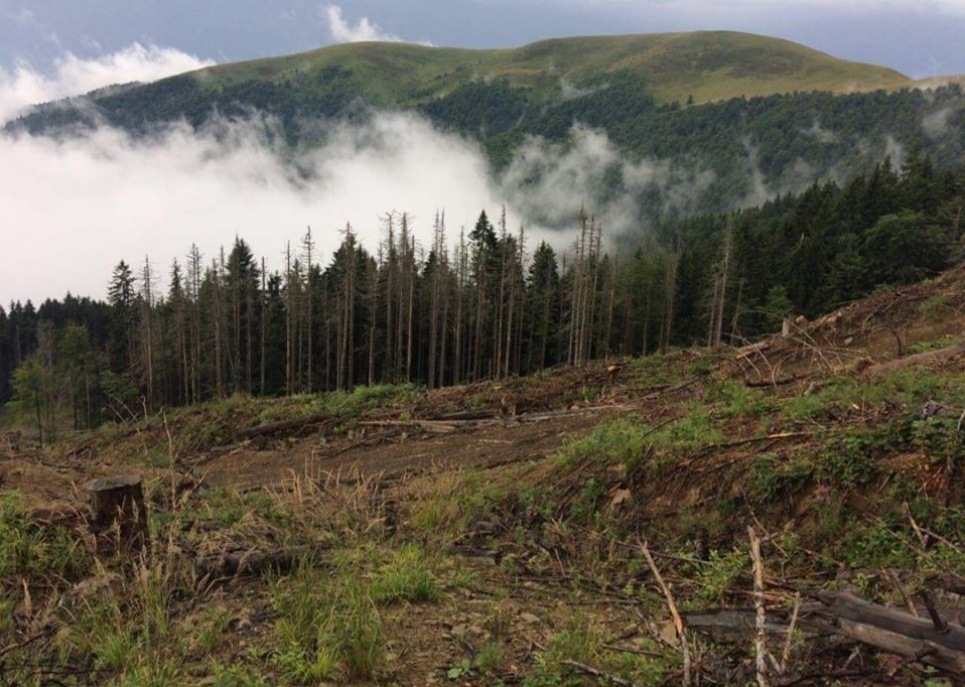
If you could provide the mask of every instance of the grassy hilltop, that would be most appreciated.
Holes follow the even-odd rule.
[[[909,78],[888,68],[842,60],[789,41],[733,31],[564,38],[547,40],[514,49],[492,50],[471,50],[388,43],[359,43],[332,46],[301,54],[212,67],[195,73],[198,79],[211,89],[252,80],[304,80],[309,83],[328,70],[336,68],[352,70],[365,96],[382,105],[415,106],[444,95],[467,79],[507,79],[512,86],[529,88],[546,97],[559,95],[564,83],[575,84],[622,71],[642,78],[659,103],[684,101],[691,95],[697,104],[743,96],[748,97],[812,90],[845,93],[911,86]]]

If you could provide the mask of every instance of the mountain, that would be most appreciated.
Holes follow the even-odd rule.
[[[416,112],[430,119],[437,128],[478,140],[498,173],[513,165],[521,146],[533,141],[574,149],[574,125],[601,132],[626,160],[659,163],[665,172],[653,188],[635,188],[620,170],[607,170],[598,190],[602,194],[627,193],[646,199],[688,179],[693,191],[675,212],[719,211],[758,203],[777,194],[800,190],[819,179],[846,179],[887,159],[899,165],[909,150],[920,150],[944,167],[956,166],[965,154],[965,100],[955,79],[919,84],[891,69],[845,61],[788,41],[734,32],[695,33],[553,39],[509,50],[471,50],[388,43],[344,44],[296,55],[217,66],[147,84],[101,91],[71,102],[41,106],[5,127],[37,134],[104,122],[137,133],[149,132],[159,124],[179,120],[201,127],[212,115],[245,120],[256,110],[273,116],[289,146],[313,146],[329,134],[318,120],[364,121],[371,113],[383,110]],[[660,198],[639,203],[653,219],[669,211]]]
[[[220,88],[250,81],[271,81],[277,83],[324,80],[331,70],[348,70],[358,77],[359,93],[374,105],[412,107],[449,94],[466,80],[507,80],[512,87],[529,89],[547,101],[565,94],[568,88],[612,74],[628,74],[641,80],[660,104],[692,98],[697,103],[796,91],[850,92],[909,86],[908,78],[890,69],[841,60],[786,40],[733,32],[684,33],[549,39],[510,50],[468,50],[388,43],[362,43],[337,45],[302,54],[214,67],[196,73],[196,77],[209,88]]]
[[[114,122],[125,126],[183,116],[194,122],[206,117],[213,105],[231,110],[233,105],[264,107],[283,115],[330,116],[364,105],[377,108],[443,110],[468,97],[483,107],[494,100],[510,115],[524,110],[553,108],[589,95],[632,88],[632,104],[643,110],[647,105],[704,104],[739,97],[755,97],[794,92],[850,93],[910,87],[914,82],[892,69],[841,60],[787,40],[733,32],[688,33],[566,38],[541,41],[517,49],[473,50],[378,42],[335,45],[295,55],[221,65],[143,85],[97,91],[87,96]],[[34,131],[81,118],[81,113],[42,107],[21,120],[21,125]]]

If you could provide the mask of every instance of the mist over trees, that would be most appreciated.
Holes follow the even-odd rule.
[[[199,130],[214,119],[245,121],[256,111],[279,125],[271,135],[293,148],[318,145],[331,135],[319,122],[360,122],[385,108],[421,114],[442,132],[456,133],[481,144],[496,174],[506,171],[532,141],[573,146],[574,126],[604,133],[627,162],[666,162],[672,182],[703,173],[706,177],[685,202],[658,203],[648,196],[660,193],[659,184],[636,188],[636,180],[614,170],[605,183],[604,194],[636,193],[646,221],[659,221],[666,213],[725,212],[741,205],[756,205],[765,199],[756,183],[770,190],[799,192],[816,179],[844,180],[868,172],[889,153],[898,161],[904,150],[919,145],[941,169],[953,168],[964,154],[965,98],[957,83],[932,89],[881,90],[840,95],[827,92],[795,92],[759,97],[738,97],[694,106],[682,100],[659,104],[644,77],[625,71],[586,77],[568,86],[569,95],[554,87],[551,97],[503,78],[468,81],[428,100],[417,90],[390,102],[379,98],[362,73],[340,65],[323,69],[313,81],[303,76],[277,82],[250,80],[208,90],[189,74],[89,99],[80,104],[58,103],[40,107],[6,125],[6,131],[52,135],[105,124],[148,138],[162,125],[182,121]]]
[[[341,229],[341,246],[328,258],[317,253],[312,229],[287,247],[282,270],[270,272],[242,237],[215,255],[202,255],[195,245],[171,265],[118,263],[110,276],[107,302],[72,296],[40,304],[16,303],[0,311],[0,403],[14,399],[47,438],[54,434],[68,413],[73,428],[89,428],[104,422],[237,393],[276,396],[378,384],[417,383],[431,388],[538,372],[558,364],[578,365],[609,356],[643,355],[673,346],[737,344],[777,329],[785,315],[815,316],[879,287],[919,281],[950,265],[961,253],[961,218],[965,204],[962,174],[937,171],[927,158],[914,153],[898,171],[887,161],[847,184],[817,183],[800,195],[780,197],[756,209],[663,222],[641,242],[609,251],[606,230],[588,210],[573,218],[572,246],[561,254],[545,243],[528,246],[524,227],[507,226],[505,211],[491,218],[484,210],[473,227],[453,230],[439,212],[428,246],[415,241],[412,216],[397,211],[384,215],[379,245],[362,246],[351,224]]]

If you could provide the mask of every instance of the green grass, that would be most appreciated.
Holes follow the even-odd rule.
[[[648,442],[649,427],[636,416],[632,416],[602,424],[586,437],[569,441],[557,454],[556,459],[561,468],[569,468],[589,459],[601,465],[623,465],[628,471],[637,466],[646,454],[651,442]]]
[[[272,660],[289,682],[300,685],[311,685],[330,680],[341,674],[354,679],[371,679],[380,667],[386,649],[381,617],[374,599],[373,587],[348,566],[334,572],[303,565],[292,575],[275,580],[271,585],[272,603],[279,617],[275,627],[275,652]]]
[[[92,561],[81,540],[81,535],[65,528],[39,526],[31,523],[18,492],[7,492],[0,497],[0,579],[16,576],[51,577],[72,580],[82,579],[91,569]]]
[[[319,398],[316,412],[327,414],[339,418],[356,418],[367,412],[411,401],[417,392],[417,386],[410,384],[401,385],[386,385],[364,386],[358,387],[350,393],[339,391],[322,394]]]
[[[430,570],[429,562],[425,552],[415,545],[407,545],[394,553],[392,559],[379,570],[373,586],[372,599],[380,605],[388,605],[401,602],[427,602],[436,600],[439,595],[438,585]]]

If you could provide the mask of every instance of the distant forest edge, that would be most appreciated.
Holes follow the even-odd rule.
[[[192,246],[186,261],[159,275],[147,259],[141,267],[119,263],[111,276],[108,302],[72,297],[0,309],[0,402],[11,401],[50,438],[58,426],[57,414],[68,408],[75,428],[92,427],[109,420],[240,393],[268,395],[296,394],[380,384],[413,383],[435,387],[536,372],[549,366],[619,355],[641,355],[675,346],[736,344],[778,329],[784,316],[804,314],[810,318],[874,290],[926,279],[961,259],[965,173],[937,168],[927,157],[912,153],[899,170],[886,161],[842,186],[829,182],[815,184],[799,195],[784,195],[755,209],[703,214],[662,223],[631,251],[608,255],[598,224],[587,213],[573,218],[574,248],[558,256],[549,245],[527,246],[524,232],[482,213],[471,233],[447,237],[444,216],[436,217],[432,245],[418,246],[406,214],[387,214],[380,246],[361,246],[348,226],[341,247],[330,257],[317,255],[310,231],[289,253],[284,270],[269,273],[242,239],[225,252],[204,257]]]
[[[816,180],[833,179],[841,183],[858,174],[866,174],[889,154],[896,163],[913,148],[928,156],[938,168],[951,169],[965,156],[965,98],[958,84],[925,91],[908,89],[838,95],[816,92],[733,99],[698,106],[676,101],[660,105],[643,77],[624,71],[586,77],[548,95],[532,88],[512,85],[508,79],[464,81],[441,96],[421,99],[378,97],[350,68],[335,66],[318,71],[313,81],[250,79],[208,88],[198,76],[184,75],[142,86],[118,87],[86,98],[43,106],[6,125],[7,131],[49,134],[110,124],[142,137],[179,120],[201,129],[214,115],[231,120],[245,120],[260,112],[278,123],[277,135],[292,150],[322,144],[333,130],[319,122],[364,122],[376,112],[391,109],[420,113],[439,128],[480,142],[496,174],[507,168],[526,141],[539,140],[572,147],[574,126],[604,132],[627,161],[653,161],[667,164],[666,177],[641,188],[616,164],[596,192],[598,202],[619,194],[631,194],[639,209],[641,227],[662,218],[707,212],[723,212],[742,206],[758,204],[778,193],[801,192]],[[690,181],[693,191],[684,202],[660,203],[660,182],[665,186]]]

